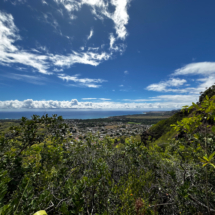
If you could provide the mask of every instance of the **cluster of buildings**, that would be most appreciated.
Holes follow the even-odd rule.
[[[84,141],[89,133],[90,133],[95,136],[101,140],[106,136],[117,139],[118,138],[122,136],[129,137],[139,135],[141,134],[150,127],[150,125],[136,124],[130,124],[122,122],[99,122],[89,123],[77,120],[67,120],[67,123],[70,129],[70,137],[75,139]]]

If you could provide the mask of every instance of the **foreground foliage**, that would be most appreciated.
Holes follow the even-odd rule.
[[[214,126],[215,108],[214,98],[207,98],[199,106],[195,104],[184,109],[192,114],[173,125],[180,137],[173,139],[170,144],[159,146],[149,140],[147,146],[132,138],[116,145],[112,139],[108,137],[101,141],[88,134],[86,143],[78,142],[69,138],[67,127],[62,118],[55,115],[51,117],[46,116],[40,117],[34,115],[30,121],[23,117],[20,126],[10,128],[11,132],[0,137],[0,214],[33,214],[39,210],[46,210],[48,214],[136,214],[140,215],[147,214],[211,214],[215,212],[215,171],[213,158],[215,149],[215,130]]]

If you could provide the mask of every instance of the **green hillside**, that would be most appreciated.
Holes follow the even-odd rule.
[[[153,125],[149,130],[149,132],[155,140],[159,139],[159,138],[172,130],[173,130],[171,126],[169,125],[177,123],[177,121],[181,121],[183,118],[184,117],[188,116],[188,113],[181,111],[179,111],[172,116],[167,119],[162,120],[158,122],[159,123]]]
[[[149,133],[153,138],[156,142],[156,143],[160,143],[169,142],[169,138],[170,139],[177,136],[178,133],[171,127],[172,124],[176,124],[178,122],[176,121],[181,121],[182,119],[192,115],[191,114],[192,110],[189,111],[189,112],[186,110],[182,110],[176,113],[172,116],[167,119],[162,120],[158,122],[158,123],[154,125],[149,129]],[[201,104],[207,95],[210,100],[211,97],[215,95],[215,85],[213,85],[207,89],[203,92],[201,92],[201,96],[200,94],[198,105],[201,106]]]

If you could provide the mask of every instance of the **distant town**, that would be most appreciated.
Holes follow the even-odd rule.
[[[79,141],[86,142],[87,135],[91,133],[95,138],[96,136],[99,140],[103,140],[107,136],[108,136],[116,140],[120,138],[136,137],[140,136],[143,132],[147,130],[154,124],[161,120],[166,119],[173,115],[173,114],[179,110],[175,110],[171,111],[153,111],[141,114],[128,115],[120,116],[115,116],[106,118],[90,119],[64,119],[64,122],[68,125],[69,129],[69,135],[68,137],[74,140]],[[10,126],[17,125],[20,123],[20,119],[14,120],[16,119],[2,119],[0,122],[0,134],[9,131]]]
[[[89,126],[85,123],[84,122],[85,126],[83,126],[83,121],[77,120],[66,120],[66,121],[70,128],[70,137],[76,139],[76,140],[85,142],[85,140],[87,136],[87,134],[92,133],[93,135],[101,140],[106,136],[108,136],[114,138],[118,138],[122,136],[128,137],[133,136],[140,135],[143,131],[148,129],[151,125],[146,125],[138,123],[112,122],[99,122],[95,124],[93,125],[95,126]]]

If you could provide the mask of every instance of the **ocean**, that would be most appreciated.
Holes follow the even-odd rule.
[[[71,111],[55,111],[51,110],[53,111],[21,111],[17,112],[13,111],[9,112],[3,112],[5,111],[0,112],[0,119],[19,119],[22,117],[31,118],[31,116],[36,115],[43,116],[41,115],[47,114],[50,116],[54,115],[52,114],[58,114],[56,115],[61,116],[65,119],[90,119],[105,118],[113,116],[131,115],[136,114],[143,114],[146,112],[140,111],[95,111],[84,111],[86,110],[80,111],[75,111],[77,110]]]

